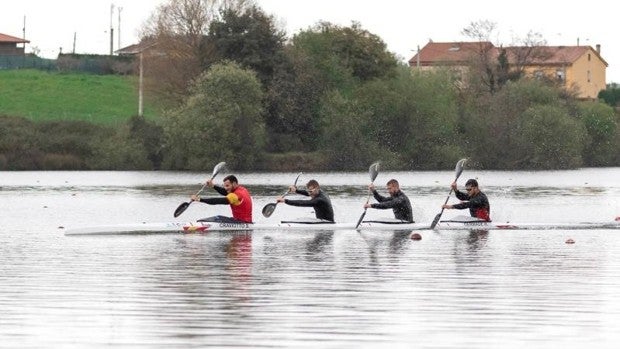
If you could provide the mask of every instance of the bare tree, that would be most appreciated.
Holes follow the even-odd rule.
[[[491,35],[495,31],[497,23],[486,20],[480,20],[476,22],[471,22],[468,27],[464,28],[461,33],[466,36],[475,40],[482,42],[487,42],[491,41]]]
[[[490,93],[494,93],[497,87],[497,73],[496,64],[498,55],[497,50],[490,40],[491,35],[495,31],[496,23],[486,20],[482,20],[477,22],[471,22],[469,26],[463,29],[462,34],[475,40],[480,44],[476,46],[476,51],[472,52],[471,61],[471,68],[470,73],[474,80],[478,80]]]
[[[219,16],[221,10],[230,9],[240,11],[252,4],[254,0],[169,0],[156,9],[142,29],[142,40],[151,41],[153,48],[145,58],[144,63],[147,88],[166,100],[173,102],[180,102],[185,95],[192,80],[203,72],[204,62],[209,56],[209,48],[204,39],[208,34],[210,23]]]
[[[500,45],[496,46],[492,44],[491,38],[496,28],[496,24],[487,20],[482,20],[477,22],[473,22],[461,32],[463,34],[475,40],[479,43],[477,51],[472,56],[471,64],[473,77],[480,81],[490,93],[494,93],[504,85],[508,80],[517,80],[522,77],[527,66],[536,61],[543,61],[549,57],[549,52],[545,48],[546,43],[541,34],[532,31],[528,32],[525,38],[513,38],[514,45],[507,47]]]
[[[511,76],[518,79],[523,76],[526,66],[534,61],[543,61],[549,58],[551,54],[548,50],[545,49],[547,43],[540,33],[529,31],[524,38],[517,38],[512,40],[516,43],[511,47],[507,48],[509,51],[509,58],[511,70]]]

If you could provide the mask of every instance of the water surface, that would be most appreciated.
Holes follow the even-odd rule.
[[[591,230],[551,231],[422,231],[422,241],[410,240],[410,232],[303,231],[299,232],[274,231],[194,234],[144,234],[121,236],[63,236],[67,227],[105,224],[189,220],[229,212],[226,207],[193,204],[178,220],[171,216],[175,208],[197,190],[209,174],[169,172],[0,172],[0,310],[0,348],[74,347],[189,348],[217,347],[428,348],[615,348],[620,336],[620,231]],[[464,171],[460,181],[476,177],[491,200],[493,220],[516,222],[570,222],[611,220],[620,214],[620,168],[548,172]],[[430,222],[447,196],[454,172],[381,172],[375,183],[382,188],[389,178],[397,178],[413,203],[417,222]],[[354,173],[312,173],[302,175],[301,184],[315,177],[331,195],[338,221],[355,222],[363,210],[369,173]],[[260,209],[293,182],[297,173],[241,173],[237,177],[254,193],[255,222],[271,222],[313,214],[309,209],[279,205],[270,219],[260,216]],[[367,218],[388,217],[390,211],[368,210]],[[445,217],[465,212],[446,210]]]

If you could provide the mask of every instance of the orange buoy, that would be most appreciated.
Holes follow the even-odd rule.
[[[422,238],[420,234],[418,233],[414,233],[413,235],[412,233],[411,239],[414,240],[421,240]]]

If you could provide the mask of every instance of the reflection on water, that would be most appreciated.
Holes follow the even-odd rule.
[[[620,236],[614,231],[420,231],[421,240],[412,240],[410,231],[375,232],[341,231],[285,231],[97,236],[63,236],[64,227],[81,225],[168,221],[177,205],[200,188],[204,175],[175,173],[69,173],[10,172],[0,174],[0,309],[0,347],[65,347],[200,348],[204,347],[455,348],[615,348],[620,337],[620,278]],[[620,169],[529,173],[495,172],[474,173],[490,196],[494,220],[561,222],[611,219],[620,214]],[[397,177],[412,200],[417,222],[431,221],[445,199],[453,173],[449,172],[380,173],[377,184]],[[366,199],[367,172],[339,174],[309,174],[307,179],[316,177],[330,194],[340,221],[356,221]],[[296,174],[242,174],[255,198],[255,214],[284,191]],[[271,222],[298,216],[312,216],[312,211],[281,205],[270,219],[255,215],[256,221]],[[193,204],[182,216],[183,220],[228,213],[227,208]],[[391,211],[368,210],[367,218],[386,217]]]

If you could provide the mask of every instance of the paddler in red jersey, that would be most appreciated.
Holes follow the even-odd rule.
[[[198,221],[209,221],[231,223],[252,223],[252,199],[250,194],[247,189],[239,184],[237,178],[233,175],[227,175],[223,181],[223,186],[215,185],[210,178],[205,184],[214,189],[224,197],[206,198],[202,198],[196,194],[190,197],[191,200],[213,205],[221,205],[226,204],[231,206],[233,218],[220,215],[201,219]]]

